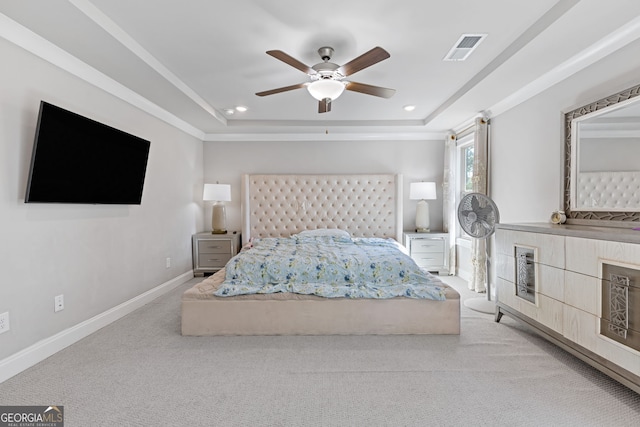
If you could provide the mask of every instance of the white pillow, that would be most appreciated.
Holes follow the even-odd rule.
[[[297,235],[301,237],[320,237],[329,236],[329,237],[333,236],[337,237],[350,238],[350,234],[346,231],[339,229],[330,229],[326,228],[324,229],[305,230],[298,233]]]

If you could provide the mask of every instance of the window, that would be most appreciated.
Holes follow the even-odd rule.
[[[473,176],[474,148],[473,144],[468,144],[461,148],[461,159],[463,164],[461,166],[462,181],[461,185],[462,195],[466,194],[473,191],[473,184],[472,180]]]

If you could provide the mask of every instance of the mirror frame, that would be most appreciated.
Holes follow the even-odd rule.
[[[627,89],[592,103],[580,107],[565,114],[564,163],[564,209],[567,220],[588,220],[611,221],[640,221],[640,211],[624,212],[590,211],[583,210],[577,211],[571,211],[571,192],[572,160],[572,123],[574,119],[636,97],[640,96],[640,84]]]

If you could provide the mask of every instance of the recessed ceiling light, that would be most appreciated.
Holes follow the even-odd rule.
[[[236,110],[240,112],[246,112],[248,108],[244,106],[236,106]]]
[[[412,111],[415,110],[416,106],[414,105],[405,105],[403,108],[404,110],[410,112],[408,111]]]
[[[225,114],[230,115],[232,115],[236,112],[234,111],[236,110],[232,109],[229,108],[224,110]]]

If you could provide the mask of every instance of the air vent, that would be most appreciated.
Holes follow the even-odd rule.
[[[443,61],[462,61],[466,59],[487,35],[488,34],[463,34],[454,45],[444,58]]]

